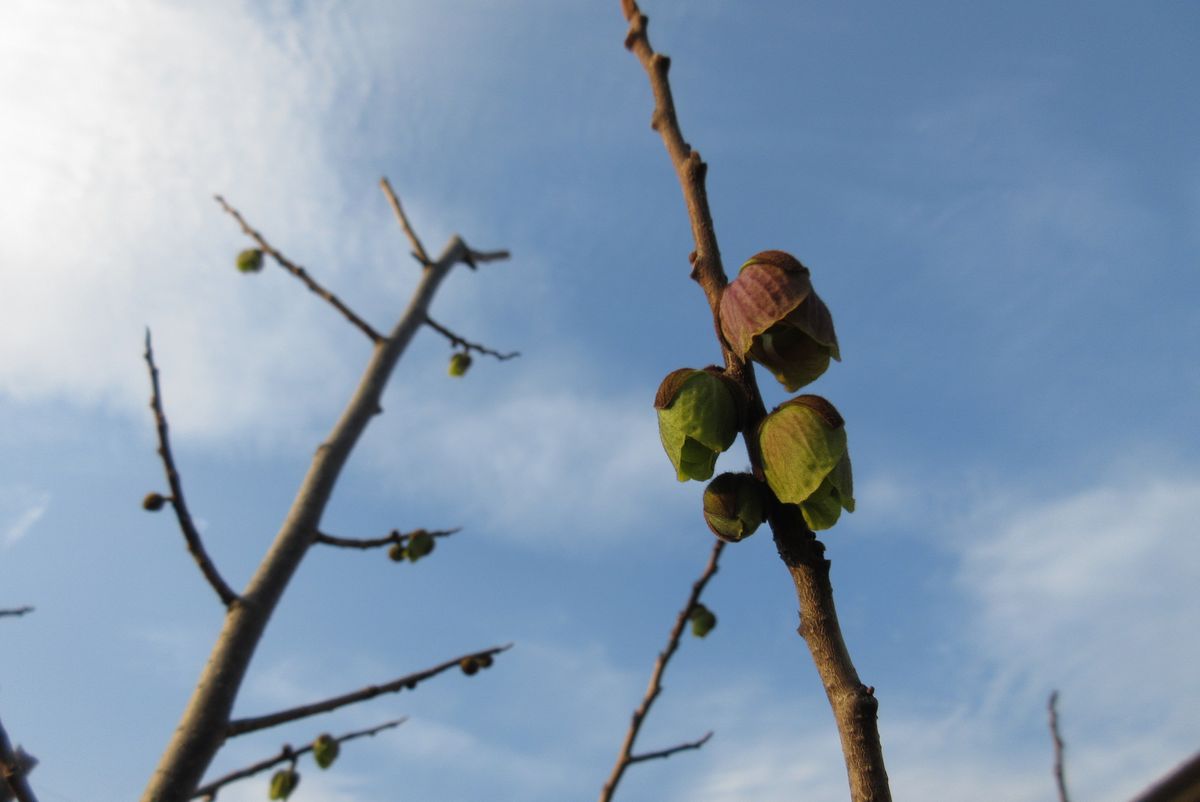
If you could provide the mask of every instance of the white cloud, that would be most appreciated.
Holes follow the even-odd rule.
[[[27,536],[44,515],[49,506],[51,495],[48,491],[42,491],[23,485],[0,488],[0,544],[5,548],[9,548]]]

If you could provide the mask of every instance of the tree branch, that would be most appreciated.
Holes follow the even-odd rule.
[[[1050,694],[1047,707],[1048,711],[1049,727],[1052,740],[1054,756],[1054,775],[1060,802],[1069,802],[1069,798],[1065,779],[1064,762],[1064,744],[1059,731],[1057,707],[1058,691],[1056,690]]]
[[[5,609],[0,609],[0,617],[21,617],[34,611],[34,607],[26,605],[17,608]]]
[[[181,480],[174,462],[169,441],[167,420],[163,409],[158,370],[154,362],[150,330],[146,329],[144,357],[148,368],[152,389],[150,406],[154,414],[159,443],[158,453],[162,461],[171,495],[163,500],[171,503],[189,551],[206,579],[228,609],[240,599],[221,576],[205,549],[200,535],[195,526],[185,501]]]
[[[432,537],[446,537],[460,532],[461,527],[448,530],[416,530],[406,533],[402,533],[398,530],[394,530],[387,535],[379,538],[368,539],[348,538],[318,533],[316,537],[316,542],[335,547],[366,550],[398,544],[402,545],[418,532],[425,531]]]
[[[314,751],[311,743],[298,749],[285,744],[277,755],[230,773],[203,785],[193,793],[192,798],[202,798],[209,802],[216,799],[221,788],[239,780],[247,778],[285,762],[291,762],[302,755]],[[406,716],[368,729],[351,732],[333,738],[339,745],[363,737],[374,736],[380,732],[397,727],[406,721]]]
[[[238,211],[227,203],[221,195],[214,195],[216,200],[224,210],[236,220],[245,234],[256,242],[261,250],[272,257],[280,266],[299,280],[311,291],[329,303],[345,317],[353,325],[359,329],[374,343],[378,343],[383,337],[377,331],[355,313],[335,295],[312,278],[306,269],[290,260],[266,241],[260,233],[249,225]]]
[[[10,792],[18,802],[38,802],[26,778],[27,772],[17,754],[14,750],[2,723],[0,723],[0,799],[6,798],[6,791]]]
[[[182,802],[190,798],[215,754],[225,740],[235,700],[263,632],[282,595],[313,542],[332,491],[355,445],[380,407],[381,396],[398,361],[425,319],[436,291],[454,265],[467,260],[487,261],[508,255],[504,252],[475,252],[459,236],[453,236],[436,260],[426,266],[407,306],[387,337],[377,341],[357,387],[326,440],[319,446],[276,537],[242,595],[240,603],[231,607],[190,701],[142,796],[143,802]]]
[[[661,681],[667,665],[676,651],[689,617],[696,606],[707,583],[718,570],[718,562],[725,545],[724,541],[716,539],[713,546],[706,566],[700,576],[693,584],[691,592],[684,606],[677,616],[668,638],[666,646],[657,659],[644,697],[634,712],[616,762],[599,798],[600,802],[610,802],[625,771],[633,763],[656,758],[664,758],[684,749],[699,749],[712,735],[711,731],[699,740],[656,752],[633,756],[632,750],[642,725],[661,689]]]
[[[324,713],[387,693],[395,693],[405,689],[412,690],[420,683],[452,668],[460,667],[469,661],[476,661],[476,666],[481,659],[488,659],[511,648],[512,643],[455,658],[428,669],[411,674],[378,686],[368,686],[359,690],[317,702],[292,708],[267,715],[230,721],[226,730],[227,737],[234,737],[284,724],[293,721]]]
[[[1131,802],[1193,802],[1200,797],[1200,753],[1197,753],[1137,797]]]
[[[776,502],[768,518],[778,551],[793,580],[799,601],[801,624],[798,631],[805,640],[824,685],[839,730],[853,802],[890,802],[891,798],[877,725],[878,702],[872,689],[860,682],[839,627],[829,576],[829,563],[824,557],[824,547],[797,513]],[[725,342],[719,322],[719,305],[727,280],[721,261],[705,184],[707,166],[682,136],[668,78],[670,59],[654,51],[647,36],[648,21],[635,0],[621,0],[622,10],[630,25],[624,44],[638,59],[648,76],[655,101],[651,127],[660,134],[681,185],[695,245],[689,257],[692,264],[691,277],[699,283],[710,306],[715,332],[723,353],[727,375],[740,384],[748,400],[744,437],[754,475],[763,480],[762,466],[754,435],[766,413],[753,371]]]
[[[460,347],[465,351],[473,350],[483,355],[492,356],[501,362],[520,356],[520,352],[501,353],[487,348],[481,345],[467,341],[453,332],[434,321],[431,317],[427,316],[426,323],[449,340],[453,346]]]
[[[412,255],[424,266],[430,265],[430,260],[419,238],[413,229],[403,209],[399,199],[392,188],[389,181],[386,177],[382,177],[379,183],[402,229],[409,240],[413,250]]]

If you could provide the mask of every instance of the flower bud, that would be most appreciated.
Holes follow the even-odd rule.
[[[765,366],[788,391],[792,392],[813,381],[826,371],[831,357],[840,361],[840,353],[830,311],[812,288],[808,269],[792,256],[782,251],[772,250],[756,254],[743,265],[738,276],[725,288],[720,305],[720,318],[723,335],[729,344],[743,359],[750,358]]]
[[[165,505],[166,501],[166,497],[156,492],[151,492],[144,497],[142,504],[144,510],[153,512],[160,511]]]
[[[271,781],[269,793],[269,800],[286,800],[299,784],[300,774],[293,768],[289,767],[275,772]]]
[[[750,536],[765,519],[765,487],[749,473],[722,473],[710,482],[703,494],[704,517],[710,529],[719,538],[728,542],[736,542]]]
[[[493,657],[488,654],[481,654],[476,659],[479,667],[485,669],[491,667],[493,664]]]
[[[332,735],[325,733],[317,737],[313,743],[313,755],[315,763],[322,769],[327,769],[335,761],[339,754],[340,750],[340,744]]]
[[[468,676],[472,676],[480,670],[480,665],[477,659],[472,657],[462,658],[459,664],[461,671]]]
[[[407,551],[404,545],[400,543],[396,543],[388,548],[388,558],[399,563],[407,558]]]
[[[745,403],[741,390],[736,383],[729,379],[714,365],[702,370],[683,368],[668,374],[659,387],[655,401],[662,444],[676,469],[679,482],[689,479],[708,480],[713,474],[717,456],[732,445],[741,426]]]
[[[417,529],[409,537],[407,541],[406,548],[408,559],[415,562],[432,552],[435,546],[435,542],[433,536],[427,531],[423,529]]]
[[[854,512],[853,484],[844,421],[832,404],[820,396],[802,395],[776,408],[759,426],[758,437],[765,478],[781,502],[799,505],[808,526],[814,530],[828,529],[837,522],[842,509]]]
[[[703,638],[716,626],[717,620],[715,615],[707,607],[697,602],[689,616],[692,634],[697,637]]]
[[[236,266],[239,271],[245,273],[253,273],[258,272],[262,269],[263,263],[263,250],[256,248],[242,250],[236,257]]]
[[[451,377],[462,377],[467,371],[472,363],[472,359],[468,352],[455,352],[450,359],[448,372]]]

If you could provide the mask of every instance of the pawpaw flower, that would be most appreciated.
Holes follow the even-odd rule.
[[[704,638],[716,626],[717,620],[716,616],[705,605],[697,603],[689,616],[692,634],[697,637]]]
[[[830,358],[841,359],[831,313],[812,288],[809,270],[796,259],[783,251],[769,250],[755,255],[742,265],[739,274],[725,289],[719,308],[722,331],[727,342],[744,359],[751,359],[764,365],[790,393],[815,380],[828,368]]]
[[[703,493],[703,510],[706,523],[717,537],[728,542],[737,542],[753,534],[765,518],[765,487],[749,473],[722,473],[712,480]]]
[[[717,456],[731,446],[740,430],[745,404],[741,391],[737,384],[723,375],[719,368],[711,366],[702,370],[682,368],[669,373],[660,385],[655,400],[662,444],[676,470],[679,481],[691,479],[704,481],[712,477]]]
[[[842,510],[854,512],[853,483],[843,418],[826,399],[813,395],[803,395],[782,404],[763,420],[758,429],[758,438],[766,481],[781,502],[799,505],[808,526],[814,530],[829,529],[836,523]]]

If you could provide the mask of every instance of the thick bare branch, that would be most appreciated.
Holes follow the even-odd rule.
[[[204,576],[227,608],[235,604],[239,598],[222,577],[207,552],[187,506],[183,492],[182,483],[173,458],[168,435],[168,425],[162,402],[158,370],[154,362],[150,332],[147,328],[145,339],[145,350],[144,357],[148,368],[152,389],[150,405],[155,417],[159,446],[158,450],[164,469],[171,494],[159,502],[169,502],[174,510],[188,549]]]
[[[453,346],[461,348],[465,351],[475,351],[483,355],[491,356],[500,361],[508,360],[520,356],[519,352],[502,353],[489,349],[484,346],[466,340],[427,316],[426,322],[429,326],[448,339]]]
[[[698,579],[694,582],[687,601],[677,616],[664,649],[657,658],[645,695],[633,714],[616,762],[599,798],[601,802],[610,802],[627,768],[634,763],[660,757],[668,757],[676,752],[688,749],[698,749],[712,736],[711,732],[699,740],[667,749],[635,756],[632,749],[645,719],[662,688],[661,681],[667,665],[676,651],[690,615],[696,606],[705,587],[718,570],[719,559],[725,545],[723,540],[715,540],[707,564]]]
[[[1132,802],[1194,802],[1200,798],[1200,751],[1144,792],[1135,798]]]
[[[8,609],[0,609],[0,617],[21,617],[33,612],[35,608],[29,605]]]
[[[658,759],[664,759],[683,751],[699,749],[710,740],[714,733],[711,730],[699,739],[692,741],[683,743],[664,749],[652,752],[638,754],[630,757],[628,763],[632,764],[644,761]]]
[[[469,259],[481,261],[499,257],[503,252],[481,254],[470,249],[459,236],[450,240],[436,260],[426,266],[407,306],[387,337],[377,340],[359,383],[326,440],[317,449],[304,479],[272,545],[242,595],[240,604],[232,606],[180,722],[142,796],[143,802],[183,802],[191,797],[213,757],[227,737],[232,708],[259,641],[281,597],[314,540],[337,480],[368,423],[381,410],[380,399],[394,368],[424,320],[437,289],[454,265]]]
[[[297,749],[285,744],[278,754],[241,769],[236,770],[202,786],[195,791],[191,798],[200,798],[209,802],[216,799],[221,788],[235,782],[255,775],[285,762],[292,762],[301,756],[314,750],[311,743]],[[406,721],[406,716],[371,728],[347,733],[333,738],[337,743],[341,744],[363,737],[372,737],[381,732],[397,727]]]
[[[22,760],[14,749],[4,728],[0,722],[0,799],[5,799],[13,797],[19,802],[37,802],[37,798],[28,783],[27,778],[27,771]]]
[[[419,532],[425,532],[429,535],[436,538],[449,536],[458,533],[461,529],[456,528],[448,530],[426,530],[420,529],[405,533],[395,530],[383,537],[370,539],[348,538],[318,533],[316,538],[316,542],[335,547],[365,550],[393,545],[402,545]]]
[[[768,518],[778,551],[795,585],[802,620],[798,631],[805,640],[824,685],[839,730],[853,802],[890,802],[891,798],[877,725],[878,702],[872,689],[860,682],[838,624],[823,546],[800,517],[777,503]],[[622,12],[630,24],[624,45],[638,58],[648,77],[655,101],[651,127],[660,134],[680,183],[696,248],[689,256],[692,266],[691,277],[699,283],[710,306],[716,336],[723,353],[727,374],[741,385],[749,402],[743,433],[753,471],[762,480],[762,466],[753,435],[766,413],[753,371],[725,342],[719,322],[720,298],[727,284],[707,197],[705,163],[684,139],[677,117],[668,76],[670,60],[652,49],[647,32],[648,18],[641,13],[636,0],[621,0]]]
[[[272,257],[276,263],[303,283],[308,289],[331,305],[345,317],[349,322],[360,330],[374,343],[378,343],[383,337],[379,333],[335,295],[312,278],[306,269],[290,260],[274,247],[256,230],[249,225],[239,212],[219,194],[215,198],[222,208],[236,220],[244,233],[254,241],[264,253]]]
[[[226,732],[230,738],[335,710],[342,707],[370,699],[386,693],[395,693],[405,689],[411,690],[424,681],[455,667],[462,667],[473,660],[477,668],[481,659],[486,661],[511,648],[512,643],[468,654],[444,662],[435,666],[397,679],[381,685],[368,686],[359,690],[317,702],[292,708],[263,716],[233,720],[229,724]]]
[[[1047,706],[1048,710],[1048,723],[1051,735],[1054,755],[1054,775],[1060,802],[1069,802],[1069,798],[1065,779],[1064,760],[1064,744],[1059,731],[1057,705],[1059,691],[1055,690],[1050,694]]]

